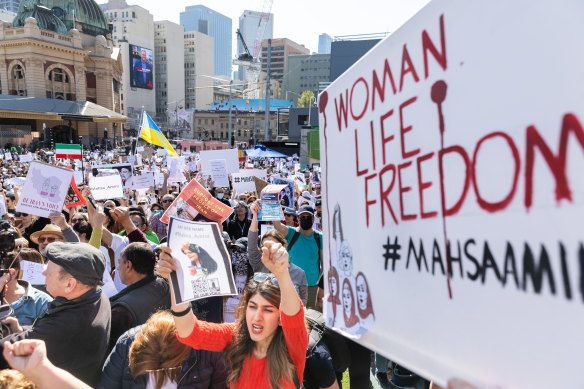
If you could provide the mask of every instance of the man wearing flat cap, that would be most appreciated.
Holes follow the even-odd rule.
[[[12,334],[2,339],[1,346],[6,341],[14,342],[25,339],[41,339],[45,341],[49,360],[55,365],[71,373],[91,386],[95,386],[98,381],[102,364],[105,359],[110,332],[111,318],[111,310],[108,298],[101,292],[102,278],[105,267],[105,258],[99,250],[88,244],[84,243],[54,242],[47,246],[46,251],[48,265],[43,274],[46,278],[47,292],[55,298],[48,306],[47,313],[36,319],[31,327],[21,327],[16,318],[9,317],[2,323],[10,327]]]

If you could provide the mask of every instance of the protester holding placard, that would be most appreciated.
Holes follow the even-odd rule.
[[[274,274],[257,273],[247,285],[237,310],[239,323],[214,324],[199,321],[191,311],[190,305],[186,303],[176,305],[173,298],[172,310],[175,320],[178,336],[180,341],[196,349],[205,349],[225,352],[232,369],[228,379],[230,385],[238,386],[273,387],[296,388],[295,382],[302,382],[308,338],[301,302],[292,282],[288,269],[288,253],[282,245],[268,242],[263,249],[262,263]],[[169,247],[163,247],[157,268],[159,273],[170,280],[170,274],[178,269]]]

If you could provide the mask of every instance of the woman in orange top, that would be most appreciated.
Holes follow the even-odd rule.
[[[172,308],[179,340],[193,348],[214,351],[224,351],[232,371],[228,379],[231,388],[243,389],[278,388],[291,389],[296,387],[295,383],[302,383],[308,342],[308,334],[305,324],[302,304],[288,272],[289,260],[287,251],[280,243],[265,242],[262,251],[262,262],[272,274],[256,273],[245,289],[236,312],[238,323],[210,323],[198,320],[191,310],[190,303],[175,304],[172,296]],[[168,279],[171,271],[176,271],[177,266],[169,247],[163,247],[157,270],[159,274]]]

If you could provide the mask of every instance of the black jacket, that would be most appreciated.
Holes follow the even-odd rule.
[[[223,353],[192,349],[190,357],[185,363],[178,388],[185,389],[224,389],[228,388],[225,382],[228,371],[223,361]],[[143,326],[130,329],[120,337],[105,363],[99,384],[97,389],[145,389],[148,381],[148,375],[144,374],[134,378],[130,372],[129,363],[129,351],[136,334]]]
[[[111,310],[108,298],[100,291],[92,290],[74,300],[67,300],[59,296],[49,304],[47,311],[44,315],[36,319],[32,326],[27,328],[22,332],[2,339],[2,344],[6,341],[14,342],[25,339],[40,339],[46,342],[48,359],[56,366],[65,370],[92,386],[98,382],[101,371],[100,367],[105,359],[110,332]]]
[[[163,310],[170,309],[170,291],[168,282],[164,279],[154,274],[151,274],[143,279],[130,285],[115,295],[110,298],[112,310],[112,323],[110,341],[108,352],[111,351],[117,340],[124,332],[138,325],[144,324],[151,314],[159,310]]]

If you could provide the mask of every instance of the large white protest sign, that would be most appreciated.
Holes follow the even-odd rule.
[[[22,162],[30,162],[34,160],[34,155],[30,153],[26,153],[28,154],[19,155],[19,161]]]
[[[232,182],[233,188],[236,193],[240,194],[248,192],[256,192],[256,187],[254,177],[267,181],[267,170],[263,169],[253,170],[245,169],[239,171],[239,173],[232,174]]]
[[[210,162],[211,170],[210,174],[214,183],[214,187],[229,187],[229,181],[228,174],[226,168],[226,163],[224,159],[218,159],[216,160],[211,160]]]
[[[124,195],[122,180],[117,170],[112,169],[110,170],[98,170],[101,174],[97,176],[90,176],[89,185],[92,195],[95,200],[100,200],[122,198]]]
[[[61,211],[73,176],[73,171],[68,169],[57,167],[35,161],[30,163],[29,170],[16,207],[16,211],[30,214],[42,217],[48,217],[50,213]]]
[[[349,335],[360,336],[358,342],[443,385],[449,377],[461,377],[481,387],[522,388],[584,388],[581,366],[584,314],[584,240],[581,227],[584,216],[584,92],[583,14],[584,2],[563,1],[551,8],[549,1],[534,0],[502,1],[484,2],[434,1],[369,52],[319,95],[321,161],[323,169],[326,292],[325,315],[329,324]]]
[[[226,162],[226,166],[227,172],[231,174],[239,172],[239,158],[237,149],[227,149],[223,150],[209,150],[201,151],[199,155],[201,164],[201,171],[206,174],[211,174],[211,160],[224,159]]]
[[[185,182],[186,178],[184,174],[185,166],[185,157],[181,156],[177,157],[166,157],[167,168],[170,174],[168,182]]]
[[[137,176],[133,176],[133,187],[135,190],[140,189],[147,189],[154,186],[154,173],[144,172],[141,175]]]
[[[133,168],[132,164],[124,163],[119,164],[103,165],[94,166],[94,168],[105,169],[113,169],[119,172],[120,177],[121,177],[124,188],[132,189],[133,172]]]
[[[221,296],[236,295],[237,293],[233,276],[230,257],[220,233],[217,223],[203,223],[174,218],[170,218],[168,234],[168,245],[173,251],[173,256],[176,260],[178,268],[176,272],[171,273],[171,286],[174,292],[175,300],[177,304],[184,302],[212,296]]]

